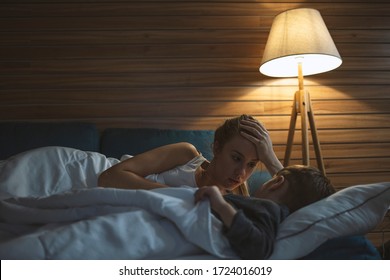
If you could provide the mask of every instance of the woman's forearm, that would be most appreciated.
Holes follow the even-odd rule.
[[[282,164],[277,157],[275,153],[274,153],[266,158],[268,159],[263,162],[265,166],[269,172],[272,176],[276,174],[279,170],[283,169],[283,165]]]

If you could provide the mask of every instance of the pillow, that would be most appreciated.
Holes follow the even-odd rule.
[[[314,203],[296,211],[290,215],[280,224],[273,252],[269,259],[299,259],[310,253],[315,249],[328,240],[334,238],[344,236],[365,234],[377,226],[383,219],[390,206],[390,182],[383,182],[381,183],[354,186],[343,189],[324,199]]]
[[[321,245],[308,255],[307,255],[301,259],[305,260],[380,260],[382,259],[380,254],[376,247],[363,235],[354,235],[352,236],[346,236],[334,238],[327,241]]]
[[[118,160],[107,158],[102,154],[95,152],[88,152],[66,147],[49,146],[35,149],[24,152],[11,157],[0,164],[0,199],[5,199],[11,197],[38,197],[47,196],[72,189],[97,186],[97,174],[108,168],[113,164],[118,162]]]

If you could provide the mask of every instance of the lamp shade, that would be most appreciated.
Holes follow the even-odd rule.
[[[306,76],[326,72],[334,69],[340,66],[342,62],[340,55],[322,18],[318,10],[307,8],[299,8],[286,11],[277,15],[274,19],[266,45],[261,64],[259,69],[262,74],[273,77],[294,77],[298,76],[298,62],[302,62],[302,74]]]

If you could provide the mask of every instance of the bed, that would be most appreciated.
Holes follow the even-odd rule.
[[[0,246],[0,259],[7,259],[237,259],[221,231],[222,225],[210,212],[208,201],[194,204],[193,199],[194,190],[186,186],[153,191],[108,189],[96,187],[96,173],[115,163],[125,154],[133,155],[157,146],[180,141],[192,142],[206,158],[210,158],[213,132],[208,130],[177,130],[114,128],[99,131],[92,123],[0,123]],[[390,182],[379,182],[375,184],[352,186],[340,191],[328,198],[293,213],[281,224],[271,259],[381,259],[378,251],[363,235],[375,227],[382,220],[390,205]],[[251,193],[271,176],[264,170],[260,170],[248,181]]]

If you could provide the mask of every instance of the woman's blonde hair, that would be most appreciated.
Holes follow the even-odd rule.
[[[244,183],[240,185],[236,188],[232,190],[232,193],[235,194],[245,196],[250,196],[250,194],[248,188],[247,182],[244,182]]]
[[[220,150],[221,149],[222,149],[226,143],[230,141],[231,139],[237,135],[239,135],[241,130],[240,125],[241,120],[251,120],[256,121],[253,117],[249,115],[244,114],[237,117],[225,120],[223,124],[216,129],[214,135],[214,143],[218,142]],[[250,133],[251,132],[245,131],[246,133]]]

